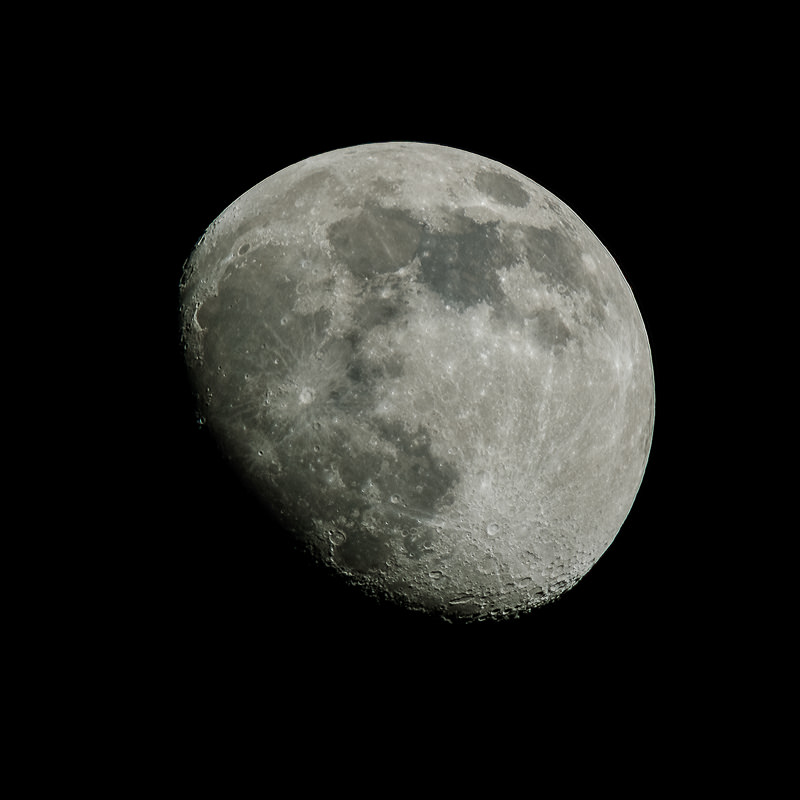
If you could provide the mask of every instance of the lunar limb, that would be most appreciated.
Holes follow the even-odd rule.
[[[634,502],[649,455],[654,417],[654,379],[647,335],[632,292],[607,249],[569,207],[529,178],[485,157],[437,145],[403,142],[365,145],[326,153],[290,166],[254,186],[220,214],[197,243],[186,264],[181,287],[183,338],[200,414],[241,477],[317,559],[369,593],[413,609],[463,621],[514,616],[553,600],[583,577],[613,541]]]

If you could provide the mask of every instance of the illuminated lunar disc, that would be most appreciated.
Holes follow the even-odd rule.
[[[654,382],[647,335],[632,292],[612,257],[586,225],[558,198],[521,174],[487,158],[446,147],[414,143],[384,143],[328,152],[291,166],[257,184],[226,209],[205,232],[187,262],[182,287],[183,336],[201,416],[243,479],[317,559],[369,593],[410,608],[460,620],[513,616],[550,601],[583,577],[614,539],[634,501],[647,462],[654,419]]]

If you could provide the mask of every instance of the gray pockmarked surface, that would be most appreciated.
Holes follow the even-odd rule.
[[[183,337],[201,414],[242,478],[319,559],[370,593],[448,618],[477,619],[515,615],[553,599],[581,579],[612,542],[632,506],[648,460],[654,417],[654,381],[647,335],[631,290],[610,254],[581,220],[555,196],[521,174],[487,158],[445,147],[415,143],[385,143],[348,148],[309,158],[262,181],[228,207],[206,230],[186,263],[182,285]]]

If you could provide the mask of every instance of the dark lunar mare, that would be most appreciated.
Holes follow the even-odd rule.
[[[435,459],[430,450],[430,438],[423,426],[412,432],[401,425],[364,415],[374,404],[374,390],[382,380],[402,375],[402,359],[394,355],[379,363],[363,354],[363,343],[375,327],[390,324],[403,314],[408,302],[401,297],[376,297],[364,288],[357,309],[358,324],[339,337],[329,338],[330,311],[324,310],[306,314],[291,312],[299,294],[296,281],[282,277],[287,251],[274,245],[243,248],[248,263],[232,263],[220,282],[218,292],[204,303],[196,317],[205,330],[203,363],[225,365],[223,370],[198,369],[198,395],[231,464],[242,465],[243,476],[256,487],[271,509],[279,509],[282,524],[303,537],[314,519],[342,519],[326,532],[335,544],[335,560],[343,567],[363,574],[385,565],[389,550],[385,531],[369,530],[360,524],[374,504],[360,492],[370,481],[383,497],[398,495],[397,503],[384,508],[385,521],[411,558],[431,543],[429,534],[420,534],[416,516],[431,517],[459,477],[455,465]],[[271,412],[281,403],[280,388],[302,362],[311,363],[314,371],[330,380],[321,380],[309,405],[291,418]],[[273,464],[252,460],[251,431],[265,433],[273,448]],[[335,469],[345,488],[330,491],[330,470],[316,454],[336,454]],[[227,408],[223,423],[213,410]],[[382,446],[376,448],[365,445],[374,436]],[[354,424],[364,431],[361,437],[351,435]]]

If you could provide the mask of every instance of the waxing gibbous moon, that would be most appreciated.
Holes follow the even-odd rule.
[[[201,417],[244,482],[312,556],[373,596],[455,621],[515,616],[553,600],[583,577],[611,543],[626,518],[642,480],[650,448],[654,417],[654,379],[647,335],[632,292],[611,255],[575,213],[551,193],[518,172],[485,157],[438,145],[402,142],[358,146],[311,157],[263,180],[225,209],[200,238],[185,265],[181,288],[182,337]]]

